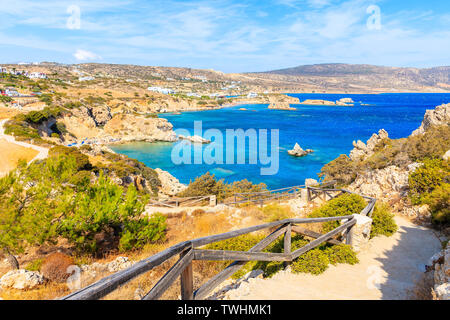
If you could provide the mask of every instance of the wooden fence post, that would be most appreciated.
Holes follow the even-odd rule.
[[[193,292],[193,275],[192,260],[182,272],[180,277],[181,291],[181,300],[192,300],[194,299]],[[185,251],[179,255],[182,257],[186,255],[188,251]]]
[[[284,253],[291,253],[291,239],[292,229],[292,225],[293,224],[289,223],[286,229],[284,236]],[[289,264],[290,266],[290,262],[285,262],[284,265],[286,268]]]

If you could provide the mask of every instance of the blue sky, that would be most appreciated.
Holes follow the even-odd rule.
[[[390,0],[214,0],[207,1],[197,0],[188,1],[170,0],[38,0],[0,0],[0,63],[44,61],[54,61],[66,63],[96,62],[185,67],[220,70],[226,72],[263,71],[314,63],[362,63],[393,66],[430,67],[450,64],[450,0],[412,0],[408,1]]]

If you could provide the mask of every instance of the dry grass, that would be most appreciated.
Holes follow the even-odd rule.
[[[177,243],[190,239],[226,232],[234,229],[262,223],[263,216],[257,207],[247,207],[240,210],[243,220],[230,217],[230,212],[216,213],[205,213],[189,216],[185,212],[175,215],[170,215],[167,220],[168,226],[166,241],[160,243],[148,244],[142,249],[121,254],[128,257],[133,261],[139,261],[160,252]],[[179,258],[174,256],[171,260],[134,279],[105,297],[106,300],[131,300],[141,297],[147,293]],[[49,283],[36,289],[27,291],[11,290],[3,290],[0,295],[4,299],[38,300],[43,299],[53,299],[67,295],[70,291],[66,284]],[[223,263],[200,261],[193,261],[194,287],[198,288],[223,268]],[[178,299],[180,294],[180,285],[178,279],[161,298],[168,300]],[[81,264],[97,262],[104,263],[114,260],[120,254],[116,253],[98,261],[88,257],[75,257],[75,262]],[[86,277],[82,279],[82,288],[111,274],[107,272],[103,273],[97,272],[96,276],[90,278]],[[33,252],[33,259],[43,257]]]
[[[7,119],[8,119],[19,113],[20,112],[14,109],[2,107],[0,105],[0,120]]]
[[[415,283],[414,288],[408,291],[408,298],[412,300],[436,300],[436,296],[433,289],[434,285],[434,278],[432,270],[431,272],[427,272],[422,275]]]
[[[28,161],[32,160],[38,153],[35,149],[27,148],[8,142],[4,139],[0,139],[0,176],[16,168],[18,163],[22,159]]]

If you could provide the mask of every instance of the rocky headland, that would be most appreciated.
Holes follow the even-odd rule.
[[[350,98],[343,98],[341,99],[336,101],[332,101],[316,99],[309,99],[305,100],[302,102],[300,102],[300,104],[307,105],[314,105],[333,106],[354,106],[354,101]]]

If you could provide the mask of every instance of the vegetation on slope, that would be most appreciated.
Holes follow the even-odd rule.
[[[163,239],[165,232],[165,218],[160,215],[155,215],[150,218],[141,216],[147,196],[138,192],[132,184],[126,189],[115,184],[101,172],[95,174],[86,156],[72,152],[63,153],[56,150],[45,161],[35,162],[28,166],[22,162],[18,169],[0,180],[0,248],[9,253],[20,253],[28,246],[50,244],[61,238],[66,239],[80,252],[84,252],[101,254],[113,250],[127,250],[140,247],[146,243]]]
[[[436,159],[441,158],[450,147],[450,126],[431,127],[422,135],[412,136],[402,139],[385,139],[378,144],[375,149],[375,153],[369,157],[359,161],[352,161],[347,155],[342,155],[324,166],[321,171],[320,176],[327,181],[331,180],[335,180],[341,185],[349,185],[356,179],[357,175],[369,170],[380,169],[393,165],[404,168],[409,164],[413,162],[420,162],[426,159]]]
[[[413,204],[420,205],[426,204],[430,206],[432,217],[432,221],[437,224],[446,224],[450,223],[450,163],[448,160],[436,159],[427,159],[423,161],[422,166],[416,169],[409,177],[409,196]]]
[[[212,176],[209,172],[201,176],[196,178],[193,182],[191,181],[187,189],[180,193],[179,196],[184,197],[204,196],[209,195],[216,195],[218,200],[220,201],[232,196],[237,193],[258,192],[267,191],[267,186],[263,183],[256,185],[252,183],[247,180],[237,181],[230,184],[225,183],[223,179],[218,181],[213,174]]]
[[[291,265],[292,272],[297,273],[306,273],[319,274],[324,272],[330,264],[334,265],[340,263],[357,264],[358,260],[355,253],[349,245],[337,245],[323,244],[309,251],[295,260]],[[312,212],[309,217],[322,217],[343,216],[356,214],[363,210],[367,204],[361,196],[352,194],[344,194],[326,203]],[[384,204],[377,204],[373,213],[373,221],[371,235],[372,238],[379,235],[392,236],[397,230],[397,226],[394,220],[394,216],[389,210],[388,206]],[[207,246],[207,249],[216,250],[247,251],[266,236],[260,234],[258,235],[244,235],[239,237],[218,242]],[[241,277],[246,273],[252,270],[260,269],[264,271],[264,277],[270,277],[284,268],[284,262],[249,262],[238,272],[232,278],[237,278]],[[291,250],[294,251],[308,244],[310,241],[303,236],[299,235],[293,235]],[[284,244],[283,235],[267,248],[263,252],[283,253]],[[339,222],[326,222],[321,225],[322,233],[326,233],[339,226]],[[269,211],[272,216],[274,211],[278,208],[272,207]],[[232,261],[227,261],[223,263],[224,267]],[[283,211],[282,206],[277,209]]]

